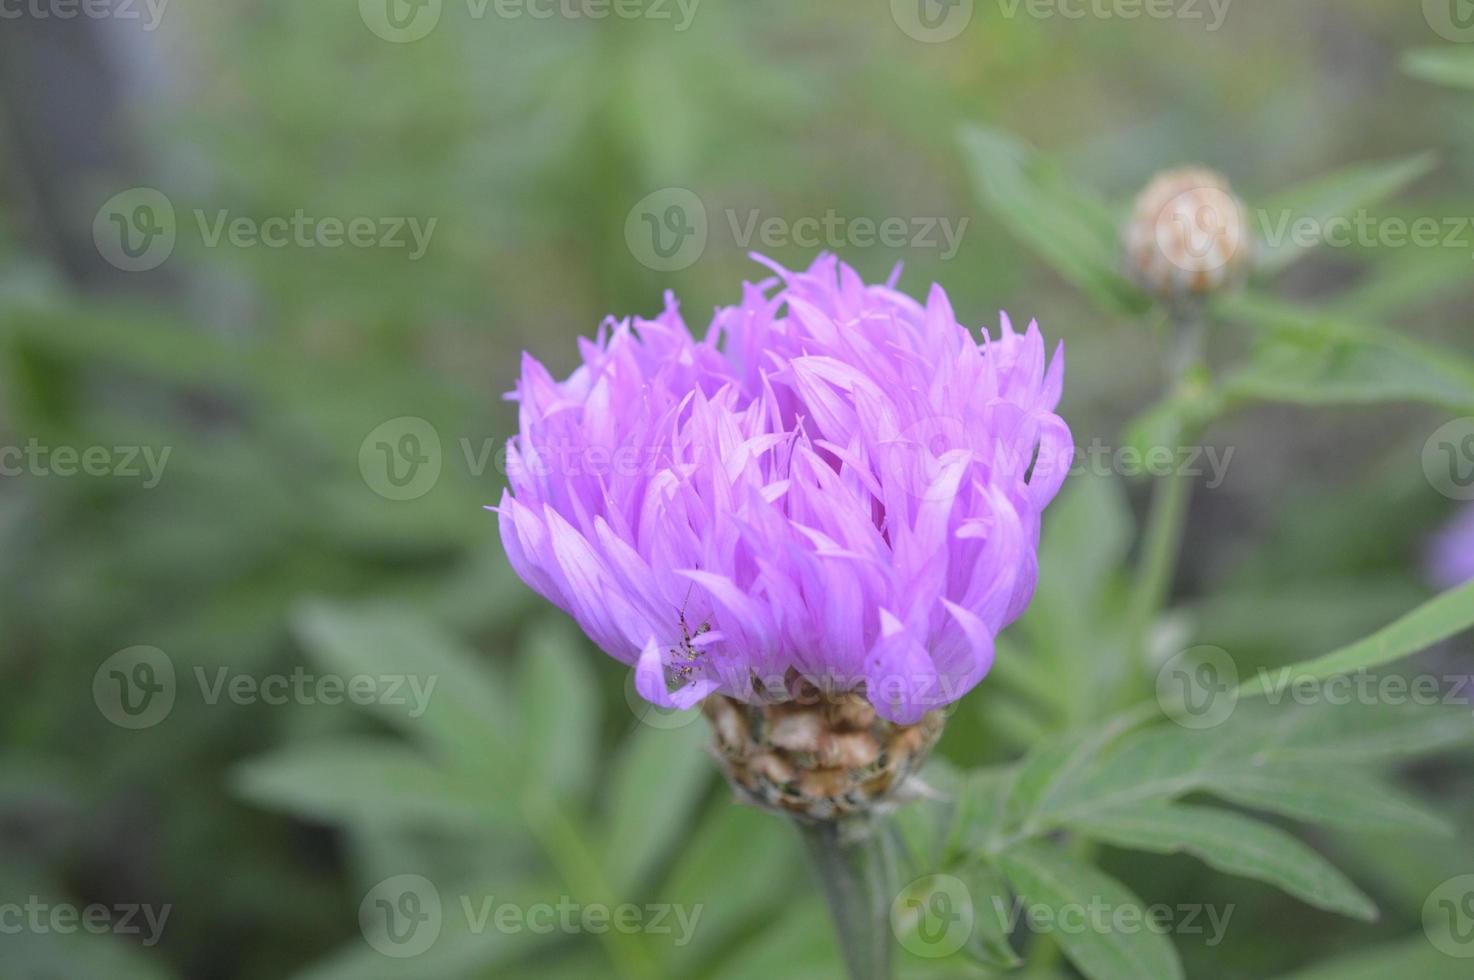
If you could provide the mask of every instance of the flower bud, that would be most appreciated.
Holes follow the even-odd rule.
[[[1246,276],[1253,260],[1253,238],[1248,210],[1221,175],[1203,168],[1186,168],[1159,173],[1137,199],[1123,233],[1128,275],[1142,290],[1168,301],[1202,297],[1239,284]]]
[[[861,693],[825,694],[814,688],[794,700],[775,703],[745,703],[717,693],[705,699],[702,708],[712,726],[717,757],[739,797],[746,803],[815,820],[830,820],[871,809],[894,796],[908,777],[920,769],[943,728],[944,712],[932,710],[914,725],[900,725],[881,718]]]

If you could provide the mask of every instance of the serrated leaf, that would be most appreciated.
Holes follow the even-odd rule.
[[[1428,82],[1461,88],[1474,88],[1474,53],[1466,44],[1444,47],[1419,49],[1405,53],[1402,62],[1402,69],[1411,76]]]
[[[552,791],[555,796],[579,799],[592,783],[600,710],[599,699],[592,670],[573,630],[559,623],[540,624],[522,647],[519,669],[519,705],[522,711],[525,777]]]
[[[1269,883],[1317,907],[1366,920],[1374,920],[1378,914],[1374,903],[1324,858],[1282,830],[1246,817],[1210,807],[1163,803],[1140,803],[1085,815],[1069,822],[1071,827],[1096,840],[1124,848],[1161,853],[1190,853],[1220,871]]]
[[[289,813],[306,820],[331,823],[428,826],[467,831],[496,820],[514,818],[480,784],[441,769],[405,744],[381,739],[361,738],[288,749],[250,760],[235,768],[231,778],[237,793],[256,804]]]
[[[1432,171],[1437,159],[1430,153],[1391,161],[1359,164],[1297,186],[1273,196],[1258,209],[1258,231],[1263,238],[1257,268],[1271,274],[1286,268],[1309,250],[1291,234],[1297,222],[1307,222],[1323,236],[1330,221],[1351,215],[1356,209],[1372,205],[1390,197]]]
[[[1309,823],[1352,830],[1452,837],[1453,826],[1380,778],[1341,766],[1301,765],[1250,767],[1216,777],[1208,790],[1223,800],[1257,810],[1278,814]]]
[[[647,878],[657,862],[670,853],[685,836],[696,807],[716,772],[705,750],[707,735],[704,723],[667,730],[642,725],[623,744],[610,774],[610,796],[605,826],[609,829],[604,856],[615,889],[624,894]]]
[[[1140,313],[1149,305],[1145,297],[1120,275],[1117,217],[1087,189],[1074,183],[1057,167],[1018,138],[999,129],[976,124],[963,127],[959,136],[976,194],[991,213],[1059,273],[1110,312]]]
[[[1142,902],[1123,885],[1089,864],[1080,862],[1052,845],[1024,842],[998,855],[998,864],[1016,892],[1026,902],[1050,909],[1058,919],[1064,909],[1100,902],[1112,910],[1128,907],[1140,908]],[[1086,928],[1061,930],[1051,934],[1072,962],[1089,980],[1172,980],[1183,976],[1182,966],[1174,947],[1166,937],[1146,927],[1131,931],[1100,928],[1086,916]],[[1146,919],[1143,911],[1138,921]]]

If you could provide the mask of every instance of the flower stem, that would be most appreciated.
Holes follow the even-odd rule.
[[[854,817],[844,821],[795,821],[824,892],[841,949],[851,980],[889,980],[891,974],[890,907],[895,891],[895,877],[878,821],[874,816]]]
[[[1151,627],[1167,598],[1178,562],[1192,488],[1192,479],[1175,467],[1169,475],[1159,477],[1153,490],[1140,560],[1128,609],[1127,630],[1128,653],[1146,674],[1150,671],[1149,642]],[[1206,326],[1199,312],[1175,310],[1171,318],[1171,347],[1167,360],[1170,394],[1180,389],[1203,364]],[[1180,443],[1197,438],[1198,430],[1184,427],[1177,432]]]

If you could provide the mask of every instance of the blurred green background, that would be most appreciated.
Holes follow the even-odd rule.
[[[791,236],[742,243],[749,220],[941,219],[962,230],[959,247],[870,244],[855,234],[820,242],[873,279],[904,261],[901,287],[917,295],[941,281],[963,321],[990,326],[1002,307],[1068,345],[1064,414],[1080,444],[1118,445],[1123,426],[1163,392],[1161,317],[1103,310],[1035,254],[977,191],[983,181],[958,134],[969,123],[1019,135],[1120,211],[1156,170],[1200,161],[1225,172],[1249,203],[1355,163],[1438,154],[1424,174],[1375,207],[1378,217],[1474,216],[1474,103],[1402,70],[1406,51],[1451,43],[1414,3],[1389,0],[1234,0],[1216,31],[1204,19],[1036,16],[1001,0],[977,0],[956,37],[930,43],[903,2],[643,4],[639,17],[535,16],[493,4],[177,0],[131,17],[21,14],[0,20],[0,443],[109,450],[103,476],[32,465],[0,482],[0,902],[171,908],[161,937],[25,931],[0,935],[0,977],[193,977],[834,976],[833,945],[789,827],[737,807],[700,749],[703,723],[635,711],[627,677],[508,572],[487,505],[500,497],[499,448],[516,423],[508,392],[525,349],[562,376],[604,315],[654,314],[672,288],[693,327],[763,273],[746,251],[805,266],[818,249]],[[1210,428],[1208,443],[1235,452],[1223,482],[1196,495],[1162,644],[1225,646],[1244,665],[1293,662],[1360,636],[1432,594],[1418,567],[1425,540],[1454,508],[1425,481],[1418,456],[1446,407],[1255,404]],[[1190,977],[1274,976],[1380,940],[1417,942],[1421,897],[1470,859],[1468,753],[1403,773],[1462,827],[1460,839],[1318,837],[1385,907],[1379,925],[1352,924],[1179,860],[1105,858],[1145,899],[1234,902],[1241,912],[1221,947],[1178,936]],[[1042,735],[1098,716],[1092,678],[1037,653],[1051,643],[1109,672],[1110,646],[1082,597],[1114,609],[1148,482],[1120,475],[1068,486],[1067,532],[1050,535],[1040,607],[1008,637],[1018,665],[959,705],[941,751],[959,765],[1010,761]],[[1474,242],[1458,247],[1321,249],[1279,277],[1275,294],[1473,355]],[[705,906],[696,939],[467,930],[459,900],[673,902]],[[210,694],[202,680],[288,676],[436,676],[429,710]],[[358,923],[377,883],[408,873],[433,881],[446,909],[434,948],[410,961],[382,954]],[[706,244],[669,272],[641,246],[637,203],[690,190],[706,215]],[[372,219],[364,245],[254,244],[249,231],[300,213],[313,221]],[[117,714],[112,669],[142,680],[173,670],[173,704],[158,721]],[[439,474],[396,484],[379,444],[431,450]],[[114,215],[154,251],[120,257]],[[1215,358],[1242,353],[1242,333],[1213,332]],[[1046,709],[1018,694],[1019,683],[1052,692]],[[212,239],[221,216],[248,231]],[[1468,645],[1432,654],[1467,666]],[[150,481],[144,450],[166,462]]]

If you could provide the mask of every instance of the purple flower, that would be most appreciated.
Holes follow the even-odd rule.
[[[1474,579],[1474,504],[1464,508],[1451,522],[1434,537],[1427,553],[1425,565],[1428,578],[1438,589],[1451,589]]]
[[[1020,336],[1004,317],[999,335],[980,342],[956,320],[945,292],[934,284],[924,306],[894,289],[899,267],[885,285],[866,285],[850,267],[822,254],[806,272],[791,272],[760,258],[777,276],[745,287],[740,305],[719,309],[702,339],[692,338],[671,295],[657,318],[603,322],[595,341],[580,340],[583,363],[562,383],[527,354],[513,399],[520,403],[520,433],[508,443],[508,488],[496,510],[508,558],[524,582],[571,615],[602,650],[634,668],[640,695],[661,706],[687,708],[716,690],[743,701],[790,698],[799,678],[830,692],[862,688],[881,716],[905,725],[962,696],[989,672],[996,634],[1024,611],[1036,584],[1040,512],[1056,494],[1073,458],[1070,430],[1054,412],[1062,386],[1062,350],[1049,363],[1037,324]]]

